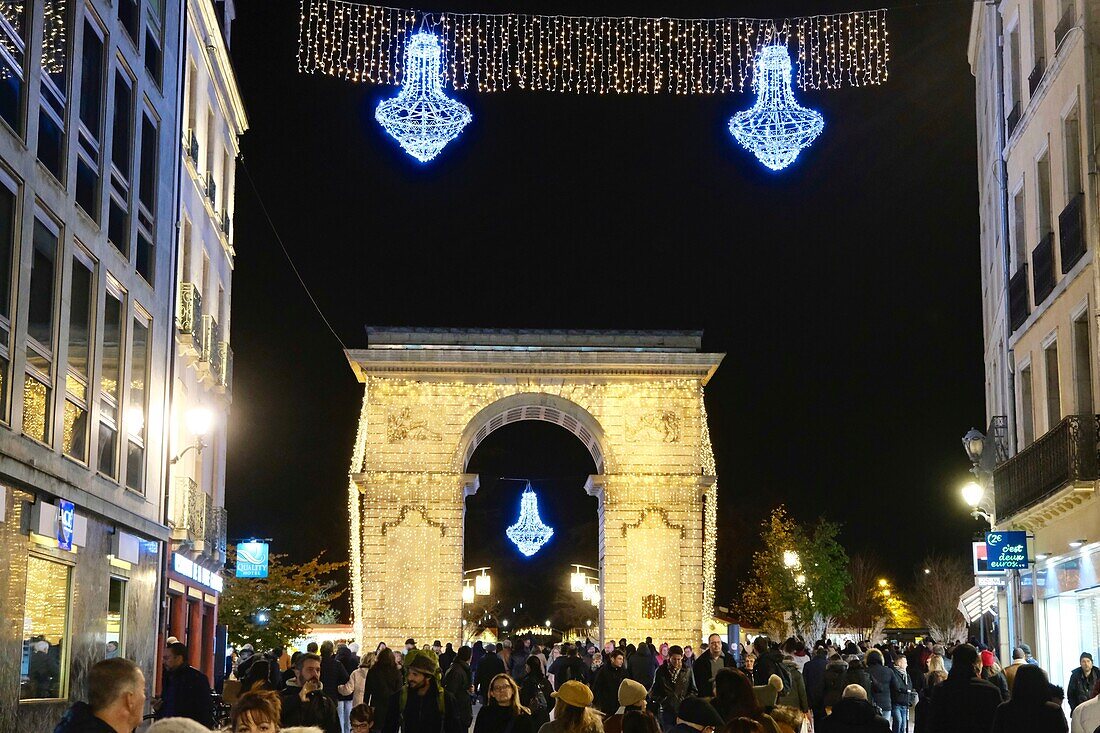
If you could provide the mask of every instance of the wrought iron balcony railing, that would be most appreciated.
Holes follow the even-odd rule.
[[[1066,417],[1051,430],[993,471],[996,514],[998,521],[1005,521],[1027,508],[1078,482],[1094,482],[1098,477],[1098,462],[1097,427],[1100,415],[1075,415]]]
[[[185,476],[175,478],[171,499],[171,516],[175,539],[191,542],[199,541],[205,534],[205,522],[206,518],[205,503],[207,496],[193,479]]]
[[[216,207],[217,193],[217,185],[212,172],[208,174],[207,180],[206,193],[211,205]]]
[[[1084,198],[1083,194],[1077,193],[1069,202],[1060,214],[1059,219],[1061,270],[1063,274],[1068,273],[1077,262],[1084,256],[1086,249],[1085,245],[1083,208]]]
[[[1029,97],[1034,96],[1037,89],[1043,78],[1046,68],[1045,58],[1040,57],[1036,61],[1036,63],[1028,78]]]
[[[1028,263],[1022,263],[1017,271],[1011,278],[1009,282],[1009,313],[1011,329],[1015,331],[1027,320],[1030,310],[1028,288]]]
[[[202,349],[200,355],[200,361],[205,362],[209,369],[211,375],[219,375],[221,370],[221,359],[222,353],[220,348],[221,338],[220,326],[212,315],[204,315],[202,320],[203,332]]]
[[[1011,136],[1013,132],[1019,123],[1022,113],[1021,104],[1018,100],[1014,105],[1009,114],[1006,121],[1007,129],[1007,135]]]
[[[1074,26],[1076,22],[1076,10],[1075,3],[1071,3],[1064,13],[1055,29],[1055,43],[1056,49],[1061,46],[1063,41]]]
[[[1054,257],[1054,237],[1053,232],[1048,232],[1032,252],[1032,265],[1034,298],[1036,309],[1049,295],[1055,286]]]
[[[220,356],[220,369],[217,375],[217,384],[223,393],[231,395],[232,389],[233,365],[233,352],[228,342],[222,340],[219,344]]]
[[[202,335],[202,300],[201,293],[195,283],[186,282],[180,283],[179,305],[177,315],[177,325],[181,343],[189,346],[196,347],[200,344]]]
[[[212,502],[206,520],[206,532],[204,552],[217,560],[224,560],[226,551],[227,523],[227,511],[222,507],[214,506]]]
[[[222,212],[221,216],[220,227],[222,232],[226,238],[230,238],[231,226],[231,218],[228,212]]]
[[[197,167],[199,159],[199,145],[195,131],[190,128],[185,135],[184,146],[185,152],[192,162]]]

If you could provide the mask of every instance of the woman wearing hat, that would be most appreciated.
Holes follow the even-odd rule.
[[[531,713],[529,709],[521,705],[518,684],[507,674],[502,673],[494,676],[489,685],[489,703],[480,709],[473,727],[473,733],[534,733]]]
[[[1009,691],[1006,678],[992,651],[985,650],[980,653],[980,657],[982,665],[981,678],[991,683],[998,688],[1001,694],[1002,701],[1009,700]]]
[[[599,715],[589,707],[593,701],[593,695],[590,689],[584,684],[575,680],[570,680],[563,683],[551,696],[556,699],[552,720],[541,727],[538,733],[603,733],[603,726]]]

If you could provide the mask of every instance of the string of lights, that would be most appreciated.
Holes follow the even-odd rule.
[[[442,76],[452,89],[497,92],[514,89],[583,94],[632,93],[709,94],[743,92],[762,48],[781,44],[794,52],[798,68],[796,82],[801,89],[833,89],[881,84],[887,80],[890,46],[885,9],[778,19],[575,16],[518,14],[436,13],[339,0],[301,0],[298,64],[302,73],[322,73],[357,82],[400,85],[406,74],[405,48],[419,27],[427,27],[441,40]]]

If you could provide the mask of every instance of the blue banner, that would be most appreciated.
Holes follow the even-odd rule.
[[[63,550],[72,551],[73,536],[75,523],[75,508],[72,502],[63,499],[59,499],[59,517],[57,535],[58,547]]]
[[[1018,570],[1028,570],[1029,562],[1027,547],[1027,537],[1025,531],[986,532],[987,562],[990,571]]]
[[[269,547],[267,543],[261,542],[247,542],[237,544],[236,578],[266,578],[268,574]]]

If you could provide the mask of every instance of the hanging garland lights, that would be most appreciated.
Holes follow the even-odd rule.
[[[427,23],[441,42],[443,78],[453,89],[492,92],[519,89],[587,94],[634,93],[713,94],[743,91],[761,49],[778,44],[794,50],[798,65],[795,83],[802,89],[834,89],[846,86],[859,87],[884,83],[888,77],[889,40],[884,9],[781,19],[721,18],[699,19],[509,14],[432,13],[338,0],[302,0],[298,66],[303,73],[323,73],[358,82],[402,85],[406,70],[405,49],[420,24]]]

